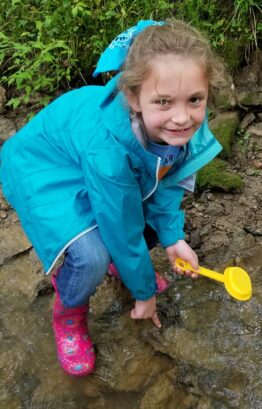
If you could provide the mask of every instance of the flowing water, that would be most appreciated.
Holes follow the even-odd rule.
[[[89,377],[80,379],[67,376],[58,366],[51,325],[52,292],[40,295],[33,300],[24,293],[16,289],[15,284],[6,286],[3,281],[0,291],[0,366],[1,374],[0,397],[0,409],[104,409],[190,409],[222,409],[227,408],[262,409],[262,338],[261,334],[262,300],[261,268],[262,264],[262,251],[258,248],[247,252],[239,264],[250,272],[253,286],[253,298],[248,302],[237,302],[228,295],[223,286],[204,278],[195,281],[187,278],[178,278],[174,280],[169,290],[158,298],[159,313],[162,323],[162,330],[155,329],[150,322],[134,322],[129,317],[131,302],[125,290],[115,280],[107,279],[91,302],[90,328],[97,351],[97,364],[95,373]]]

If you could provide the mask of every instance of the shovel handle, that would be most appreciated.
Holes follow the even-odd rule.
[[[224,283],[224,275],[209,269],[202,267],[199,266],[199,269],[196,269],[192,268],[191,264],[187,262],[182,259],[178,258],[176,258],[175,263],[175,267],[179,268],[183,271],[185,271],[189,270],[198,274],[200,274],[207,277],[223,283]]]

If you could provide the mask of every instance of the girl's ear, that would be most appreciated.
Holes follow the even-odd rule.
[[[139,102],[139,98],[138,96],[134,94],[129,91],[126,91],[126,97],[129,105],[132,110],[132,111],[137,113],[141,112],[141,110]]]

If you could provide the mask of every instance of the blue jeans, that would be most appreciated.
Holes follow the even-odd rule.
[[[108,266],[111,261],[110,255],[105,246],[100,235],[98,228],[96,228],[82,236],[76,240],[66,249],[65,254],[64,262],[60,269],[56,279],[57,288],[63,304],[66,307],[75,307],[86,304],[90,296],[95,293],[96,288],[102,281],[107,271]]]
[[[87,303],[91,295],[95,293],[97,286],[102,282],[104,277],[107,272],[111,259],[110,255],[103,242],[98,228],[95,228],[74,241],[66,250],[63,264],[60,269],[56,279],[56,283],[61,300],[64,306],[68,308],[80,306]],[[144,232],[144,236],[149,250],[157,245],[157,237],[155,232],[147,224]]]

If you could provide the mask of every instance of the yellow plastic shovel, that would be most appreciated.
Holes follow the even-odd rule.
[[[250,278],[246,271],[239,267],[227,267],[223,274],[216,272],[200,266],[198,270],[192,268],[191,264],[179,258],[175,259],[175,266],[183,271],[189,270],[220,282],[224,283],[226,289],[230,295],[238,300],[242,301],[246,301],[250,299],[252,294],[252,286]]]

